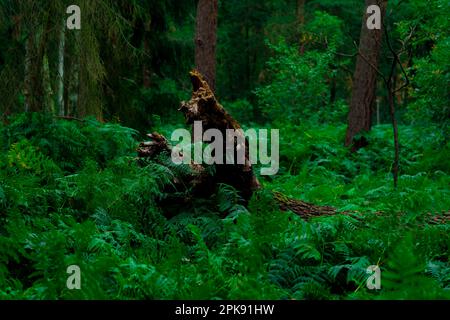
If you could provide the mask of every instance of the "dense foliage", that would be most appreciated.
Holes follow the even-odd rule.
[[[28,114],[12,118],[10,124],[1,129],[2,147],[0,195],[1,245],[0,294],[2,298],[51,299],[55,298],[174,299],[238,299],[249,298],[276,299],[397,298],[448,298],[450,285],[449,250],[450,236],[449,223],[425,223],[425,213],[438,214],[450,207],[448,144],[436,151],[431,146],[443,142],[436,128],[405,128],[402,141],[406,154],[399,189],[393,191],[389,172],[390,128],[380,127],[373,131],[374,146],[342,161],[348,151],[338,143],[344,131],[344,127],[328,125],[317,131],[309,125],[286,127],[282,135],[283,173],[271,181],[265,181],[265,190],[254,195],[247,210],[241,205],[237,193],[225,185],[211,199],[199,199],[170,219],[164,217],[155,200],[165,197],[164,188],[171,180],[173,168],[152,163],[141,167],[134,161],[137,132],[117,125],[104,125],[88,118],[84,123],[53,119],[39,114]],[[280,211],[267,190],[272,189],[317,203],[331,204],[346,210],[360,211],[360,218],[343,215],[320,218],[307,222],[294,214]],[[365,288],[366,267],[373,264],[381,265],[383,272],[383,291],[374,293]],[[66,266],[78,264],[83,269],[82,290],[66,289]],[[425,141],[418,140],[426,133],[429,138]]]
[[[153,161],[136,162],[136,148],[146,133],[157,131],[169,137],[174,128],[186,127],[178,108],[180,101],[188,99],[191,90],[187,74],[194,64],[195,1],[158,0],[146,1],[79,0],[86,17],[80,34],[66,32],[64,93],[67,114],[57,115],[58,62],[59,26],[69,1],[64,0],[37,5],[38,1],[1,1],[0,11],[0,299],[450,299],[450,126],[448,0],[389,0],[386,27],[401,63],[394,71],[396,115],[399,123],[400,165],[398,188],[393,188],[391,171],[394,149],[386,89],[380,79],[377,91],[378,113],[374,112],[372,129],[367,135],[368,145],[354,152],[343,146],[355,63],[355,45],[361,28],[362,2],[358,0],[312,0],[304,2],[304,12],[295,7],[302,1],[260,0],[228,0],[219,2],[216,96],[244,128],[275,128],[280,130],[280,169],[277,175],[258,177],[263,186],[245,206],[237,191],[223,183],[210,198],[192,197],[188,190],[177,190],[189,200],[184,206],[163,206],[174,177],[185,175],[189,167]],[[42,109],[26,113],[25,100],[31,34],[36,48],[42,45]],[[346,213],[306,220],[296,214],[279,210],[272,191],[319,205],[330,205]],[[82,290],[69,290],[66,286],[68,265],[79,265],[82,271]],[[366,267],[379,264],[382,272],[382,290],[368,290]],[[389,74],[392,55],[384,42],[378,72]]]

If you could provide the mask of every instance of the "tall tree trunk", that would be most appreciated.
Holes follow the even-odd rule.
[[[197,9],[196,26],[196,36],[195,43],[196,47],[195,52],[195,62],[197,70],[202,74],[203,74],[211,89],[215,92],[216,61],[217,22],[218,10],[218,0],[199,0]]]
[[[47,54],[45,54],[43,60],[43,66],[42,81],[44,92],[44,107],[45,107],[44,111],[52,113],[54,113],[55,109],[54,99],[54,95],[51,82],[50,68]]]
[[[375,29],[371,30],[367,28],[367,20],[369,16],[366,12],[363,19],[360,37],[359,49],[354,76],[352,93],[348,118],[348,125],[345,142],[346,146],[354,145],[352,149],[354,152],[368,143],[363,137],[356,142],[355,137],[358,133],[370,131],[372,124],[372,110],[375,99],[376,93],[377,71],[382,39],[382,30]],[[378,5],[381,10],[381,18],[383,21],[387,4],[387,0],[365,0],[365,11],[369,5]]]
[[[32,80],[31,69],[32,57],[34,53],[33,47],[34,49],[33,35],[30,34],[26,41],[25,50],[25,60],[24,64],[25,68],[24,73],[25,78],[24,81],[24,111],[29,112],[33,103],[32,98]]]
[[[24,93],[25,97],[25,112],[37,112],[42,110],[44,97],[42,69],[43,67],[43,55],[41,55],[39,48],[36,47],[36,41],[37,35],[30,34],[26,44],[25,81]]]
[[[65,21],[63,20],[60,33],[59,45],[58,52],[58,93],[57,97],[58,107],[58,114],[61,116],[65,116],[64,89],[64,71],[65,63],[64,65],[65,43]]]
[[[68,116],[72,116],[79,115],[79,105],[80,79],[80,58],[76,51],[79,50],[80,42],[80,35],[77,31],[76,33],[71,35],[68,32],[66,35],[66,44],[65,69],[64,77],[65,77],[64,83],[65,115]]]
[[[394,135],[394,152],[395,152],[393,165],[392,168],[393,178],[394,184],[394,188],[397,188],[398,183],[399,163],[400,151],[398,133],[398,127],[397,120],[395,114],[395,88],[392,83],[391,79],[390,79],[387,86],[388,94],[388,102],[390,110],[391,119],[393,127]]]
[[[26,43],[25,70],[24,88],[25,104],[25,112],[38,112],[43,110],[45,97],[44,83],[43,78],[44,74],[43,73],[45,50],[47,43],[49,31],[51,28],[50,20],[47,15],[44,20],[46,23],[37,30],[29,30],[29,34]]]

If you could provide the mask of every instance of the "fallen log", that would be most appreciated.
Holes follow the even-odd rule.
[[[334,215],[338,213],[336,209],[332,207],[328,206],[320,206],[316,205],[297,199],[290,198],[283,194],[279,192],[273,192],[274,198],[277,202],[279,206],[282,211],[291,211],[296,214],[306,219],[308,219],[320,216],[329,216]]]

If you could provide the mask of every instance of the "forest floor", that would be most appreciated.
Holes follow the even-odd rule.
[[[58,120],[39,114],[24,114],[11,119],[9,124],[0,127],[0,298],[7,299],[373,299],[427,299],[450,298],[450,227],[448,216],[450,205],[450,148],[436,127],[400,126],[401,170],[398,188],[394,190],[390,171],[393,155],[391,126],[387,125],[374,126],[369,146],[352,154],[342,145],[346,127],[308,122],[298,125],[284,125],[281,130],[280,171],[276,176],[258,177],[264,188],[254,194],[245,207],[235,189],[221,184],[211,197],[203,198],[190,197],[183,206],[166,204],[169,195],[166,191],[175,177],[188,173],[189,167],[150,161],[141,167],[136,161],[136,147],[142,138],[136,131],[116,124],[101,124],[93,120],[78,121]],[[288,211],[281,211],[274,199],[274,191],[315,204],[333,206],[340,212],[354,212],[356,215],[340,214],[306,219]],[[82,290],[68,290],[66,268],[71,265],[79,265],[82,275]],[[381,290],[369,290],[366,285],[367,267],[377,264],[381,269]],[[159,126],[158,131],[168,135],[173,126]],[[187,190],[176,190],[183,196],[189,197]]]

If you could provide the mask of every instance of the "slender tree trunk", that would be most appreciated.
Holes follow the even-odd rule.
[[[80,46],[80,35],[77,31],[72,37],[68,38],[68,34],[66,34],[66,38],[69,39],[71,45],[69,49],[66,44],[66,51],[71,54],[66,55],[65,63],[66,67],[65,77],[66,79],[65,84],[65,98],[66,109],[65,116],[72,116],[79,115],[79,104],[80,82],[80,58],[77,52]],[[72,55],[72,51],[76,53]]]
[[[381,98],[377,97],[376,102],[377,119],[377,125],[380,125],[380,99]]]
[[[80,104],[79,100],[80,84],[80,72],[79,63],[77,63],[74,68],[73,83],[73,89],[74,87],[73,93],[69,93],[71,102],[71,109],[70,107],[67,114],[73,114],[73,115],[77,114]]]
[[[31,68],[32,58],[34,50],[33,35],[30,34],[26,41],[25,52],[25,62],[24,64],[25,68],[24,73],[25,77],[24,82],[24,111],[29,112],[33,103],[32,100],[32,81]]]
[[[407,88],[409,84],[409,80],[407,75],[403,67],[398,53],[394,51],[390,39],[389,34],[386,28],[385,31],[386,41],[389,49],[393,56],[393,59],[390,73],[389,78],[385,79],[385,84],[387,89],[388,97],[388,101],[390,109],[391,119],[393,128],[394,138],[394,150],[395,154],[392,169],[394,185],[394,188],[397,188],[398,184],[400,149],[399,140],[398,125],[396,117],[395,96],[397,89],[396,86],[396,70],[397,64],[399,65],[405,78],[405,84],[401,87],[398,90],[402,90],[402,87]]]
[[[37,35],[31,34],[27,40],[26,48],[25,77],[25,88],[24,92],[25,98],[25,112],[37,112],[42,110],[44,99],[43,76],[42,72],[43,66],[43,55],[41,55],[40,49],[36,47],[36,39]]]
[[[397,120],[395,114],[395,90],[392,86],[391,78],[387,86],[388,94],[388,100],[390,111],[391,118],[394,134],[394,152],[395,152],[393,165],[392,169],[394,188],[397,188],[398,183],[399,161],[400,153],[398,127]]]
[[[151,32],[150,27],[150,23],[146,23],[145,30],[143,35],[144,55],[145,55],[142,66],[142,70],[143,84],[144,88],[150,88],[151,86],[151,76],[150,55],[150,46],[149,33]]]
[[[44,100],[45,104],[44,104],[46,113],[47,112],[54,113],[55,110],[54,99],[53,100],[54,95],[51,82],[50,68],[47,54],[45,54],[43,60],[43,70],[42,79],[44,91]]]
[[[199,0],[197,9],[196,26],[196,37],[195,42],[196,46],[195,55],[195,62],[197,70],[202,74],[203,74],[211,89],[215,92],[216,62],[217,21],[218,11],[218,0]]]
[[[45,99],[44,80],[43,73],[45,50],[47,43],[49,31],[51,28],[50,20],[47,15],[44,20],[45,24],[37,30],[29,30],[29,34],[26,43],[25,72],[24,86],[25,106],[25,112],[38,112],[43,110]]]
[[[64,58],[65,50],[65,21],[63,20],[60,33],[59,45],[58,52],[58,93],[57,97],[58,105],[58,114],[61,116],[65,116],[64,89],[64,72],[65,62]]]
[[[24,89],[25,103],[25,112],[34,112],[41,111],[44,103],[43,74],[42,72],[44,63],[43,62],[43,55],[41,55],[39,43],[43,36],[43,27],[38,30],[30,32],[26,42],[25,69]]]
[[[367,20],[369,16],[366,12],[363,19],[360,37],[359,49],[354,76],[352,93],[348,118],[348,125],[345,142],[346,146],[353,146],[352,150],[355,151],[367,144],[367,142],[363,137],[356,142],[355,137],[358,133],[370,131],[372,124],[372,110],[376,94],[377,72],[382,39],[382,30],[375,29],[371,30],[367,28]],[[378,5],[381,10],[381,17],[383,21],[387,4],[387,0],[365,0],[365,11],[369,5]]]

